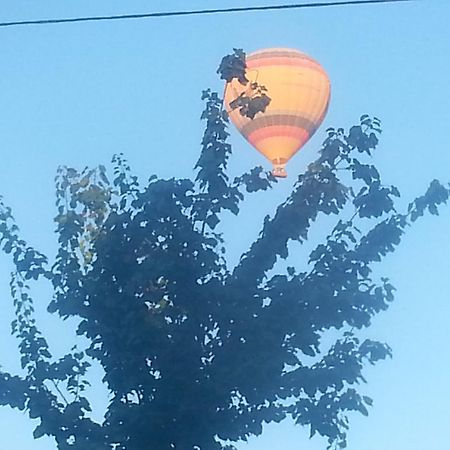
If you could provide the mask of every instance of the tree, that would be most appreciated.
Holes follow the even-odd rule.
[[[375,279],[371,268],[398,245],[407,226],[448,200],[450,189],[434,180],[425,194],[412,201],[405,212],[398,212],[394,200],[400,195],[396,187],[383,185],[379,172],[369,160],[378,143],[380,120],[365,115],[348,131],[329,128],[318,158],[299,177],[290,196],[264,222],[257,238],[234,269],[226,265],[226,243],[217,228],[224,210],[238,215],[246,194],[269,189],[276,180],[259,167],[231,181],[226,171],[232,148],[227,142],[227,118],[217,93],[204,91],[206,129],[194,180],[152,178],[142,187],[121,154],[113,157],[114,177],[110,183],[105,166],[83,170],[61,167],[56,178],[58,254],[49,268],[48,258],[21,239],[9,207],[0,204],[0,237],[2,250],[12,256],[15,267],[10,286],[16,314],[11,330],[18,339],[23,372],[15,375],[0,371],[0,404],[27,411],[30,417],[41,419],[33,436],[53,435],[60,450],[73,449],[167,450],[171,449],[232,450],[232,442],[262,433],[262,423],[278,422],[289,416],[327,439],[330,447],[344,448],[350,410],[367,414],[372,401],[356,389],[363,380],[362,368],[392,354],[388,344],[358,338],[358,330],[370,326],[372,317],[389,306],[395,290],[387,278]],[[78,333],[90,340],[87,348],[73,351],[59,359],[53,356],[34,319],[31,282],[42,277],[51,281],[55,293],[48,312],[79,319]],[[308,271],[299,273],[293,266],[284,273],[270,275],[280,259],[288,259],[290,241],[304,242],[319,217],[325,215],[337,217],[331,233],[309,254]],[[91,404],[85,392],[92,359],[101,363],[111,399],[103,424],[90,418]],[[318,347],[325,332],[334,329],[338,337],[328,350]]]

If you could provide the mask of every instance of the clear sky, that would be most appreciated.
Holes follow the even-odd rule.
[[[323,126],[305,148],[289,164],[290,177],[269,193],[256,194],[244,207],[240,218],[227,217],[222,229],[229,241],[229,261],[235,261],[259,230],[260,220],[285,198],[297,176],[315,156],[327,126],[348,127],[357,122],[361,114],[368,113],[382,118],[384,133],[374,161],[382,171],[386,183],[399,186],[404,204],[424,191],[432,178],[450,182],[450,150],[448,140],[450,117],[449,57],[450,53],[450,3],[446,0],[425,0],[408,3],[190,17],[9,28],[0,29],[0,149],[3,155],[0,182],[0,192],[13,210],[25,239],[42,251],[54,254],[56,243],[52,219],[55,215],[53,178],[58,165],[81,167],[109,162],[114,153],[123,152],[144,182],[152,172],[164,176],[192,176],[204,125],[199,120],[202,108],[200,93],[207,86],[220,92],[224,89],[215,72],[221,57],[237,46],[249,52],[266,47],[290,47],[304,50],[323,64],[332,81],[332,101]],[[383,262],[380,269],[398,288],[396,300],[389,311],[379,316],[365,335],[390,343],[395,358],[366,369],[368,384],[359,388],[375,400],[369,417],[352,416],[347,449],[449,450],[450,356],[448,349],[450,335],[449,240],[450,207],[438,217],[427,217],[409,230],[398,251]],[[66,16],[131,13],[178,9],[269,4],[268,0],[153,0],[40,1],[2,0],[0,21]],[[324,449],[327,443],[319,438],[307,439],[307,431],[288,423],[266,427],[263,436],[238,445],[239,450]],[[32,424],[25,415],[2,408],[0,412],[0,449],[55,450],[56,446],[50,439],[32,440]],[[18,366],[14,340],[8,337],[12,310],[8,296],[8,262],[0,258],[0,291],[2,302],[0,320],[0,363],[12,371]],[[73,323],[61,323],[43,312],[52,292],[47,285],[37,285],[36,291],[39,325],[48,333],[58,355],[73,346]],[[232,129],[234,152],[231,169],[236,175],[256,165],[267,163]],[[95,388],[97,414],[100,418],[106,401],[105,391]],[[98,378],[101,372],[96,368],[93,375]]]

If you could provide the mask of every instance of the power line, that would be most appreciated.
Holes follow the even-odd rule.
[[[120,15],[98,16],[47,19],[0,22],[0,27],[6,27],[36,25],[61,24],[65,23],[86,22],[135,19],[199,15],[229,13],[282,10],[308,8],[357,5],[380,4],[418,1],[416,0],[355,0],[351,1],[338,1],[316,2],[293,4],[241,7],[214,9],[190,10],[145,13],[139,14],[126,14]]]

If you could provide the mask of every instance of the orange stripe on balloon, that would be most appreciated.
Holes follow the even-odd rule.
[[[250,58],[246,61],[247,69],[251,70],[255,70],[261,67],[270,66],[278,66],[301,67],[305,67],[310,68],[319,72],[325,74],[325,71],[315,62],[309,59],[304,58],[300,59],[294,59],[286,57],[271,57],[273,58],[255,59],[250,59]]]
[[[247,136],[247,140],[253,145],[257,146],[258,142],[265,139],[269,138],[278,137],[292,137],[298,139],[299,143],[299,147],[305,142],[309,139],[309,135],[308,131],[302,128],[294,126],[278,125],[274,125],[272,126],[267,126],[263,128],[255,130]]]
[[[283,124],[283,126],[304,129],[311,135],[315,130],[317,126],[314,122],[299,114],[289,114],[281,113],[281,114],[266,112],[267,113],[262,113],[253,120],[248,120],[240,129],[241,132],[246,138],[255,131],[262,128]]]
[[[263,59],[269,57],[284,57],[294,59],[304,59],[302,58],[313,59],[305,53],[296,50],[276,49],[272,49],[270,50],[265,50],[257,52],[247,55],[246,59],[249,60],[259,59]]]

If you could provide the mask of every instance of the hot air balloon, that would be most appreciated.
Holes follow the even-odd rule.
[[[297,50],[284,48],[273,48],[257,51],[246,56],[246,76],[249,81],[246,85],[235,79],[225,85],[224,103],[231,120],[244,137],[273,164],[273,175],[282,178],[287,176],[285,166],[289,159],[304,146],[320,125],[326,115],[330,96],[330,81],[325,71],[320,64],[308,55]],[[270,101],[264,112],[259,112],[252,118],[242,114],[240,110],[235,107],[237,98],[248,95],[255,86],[265,87]]]

